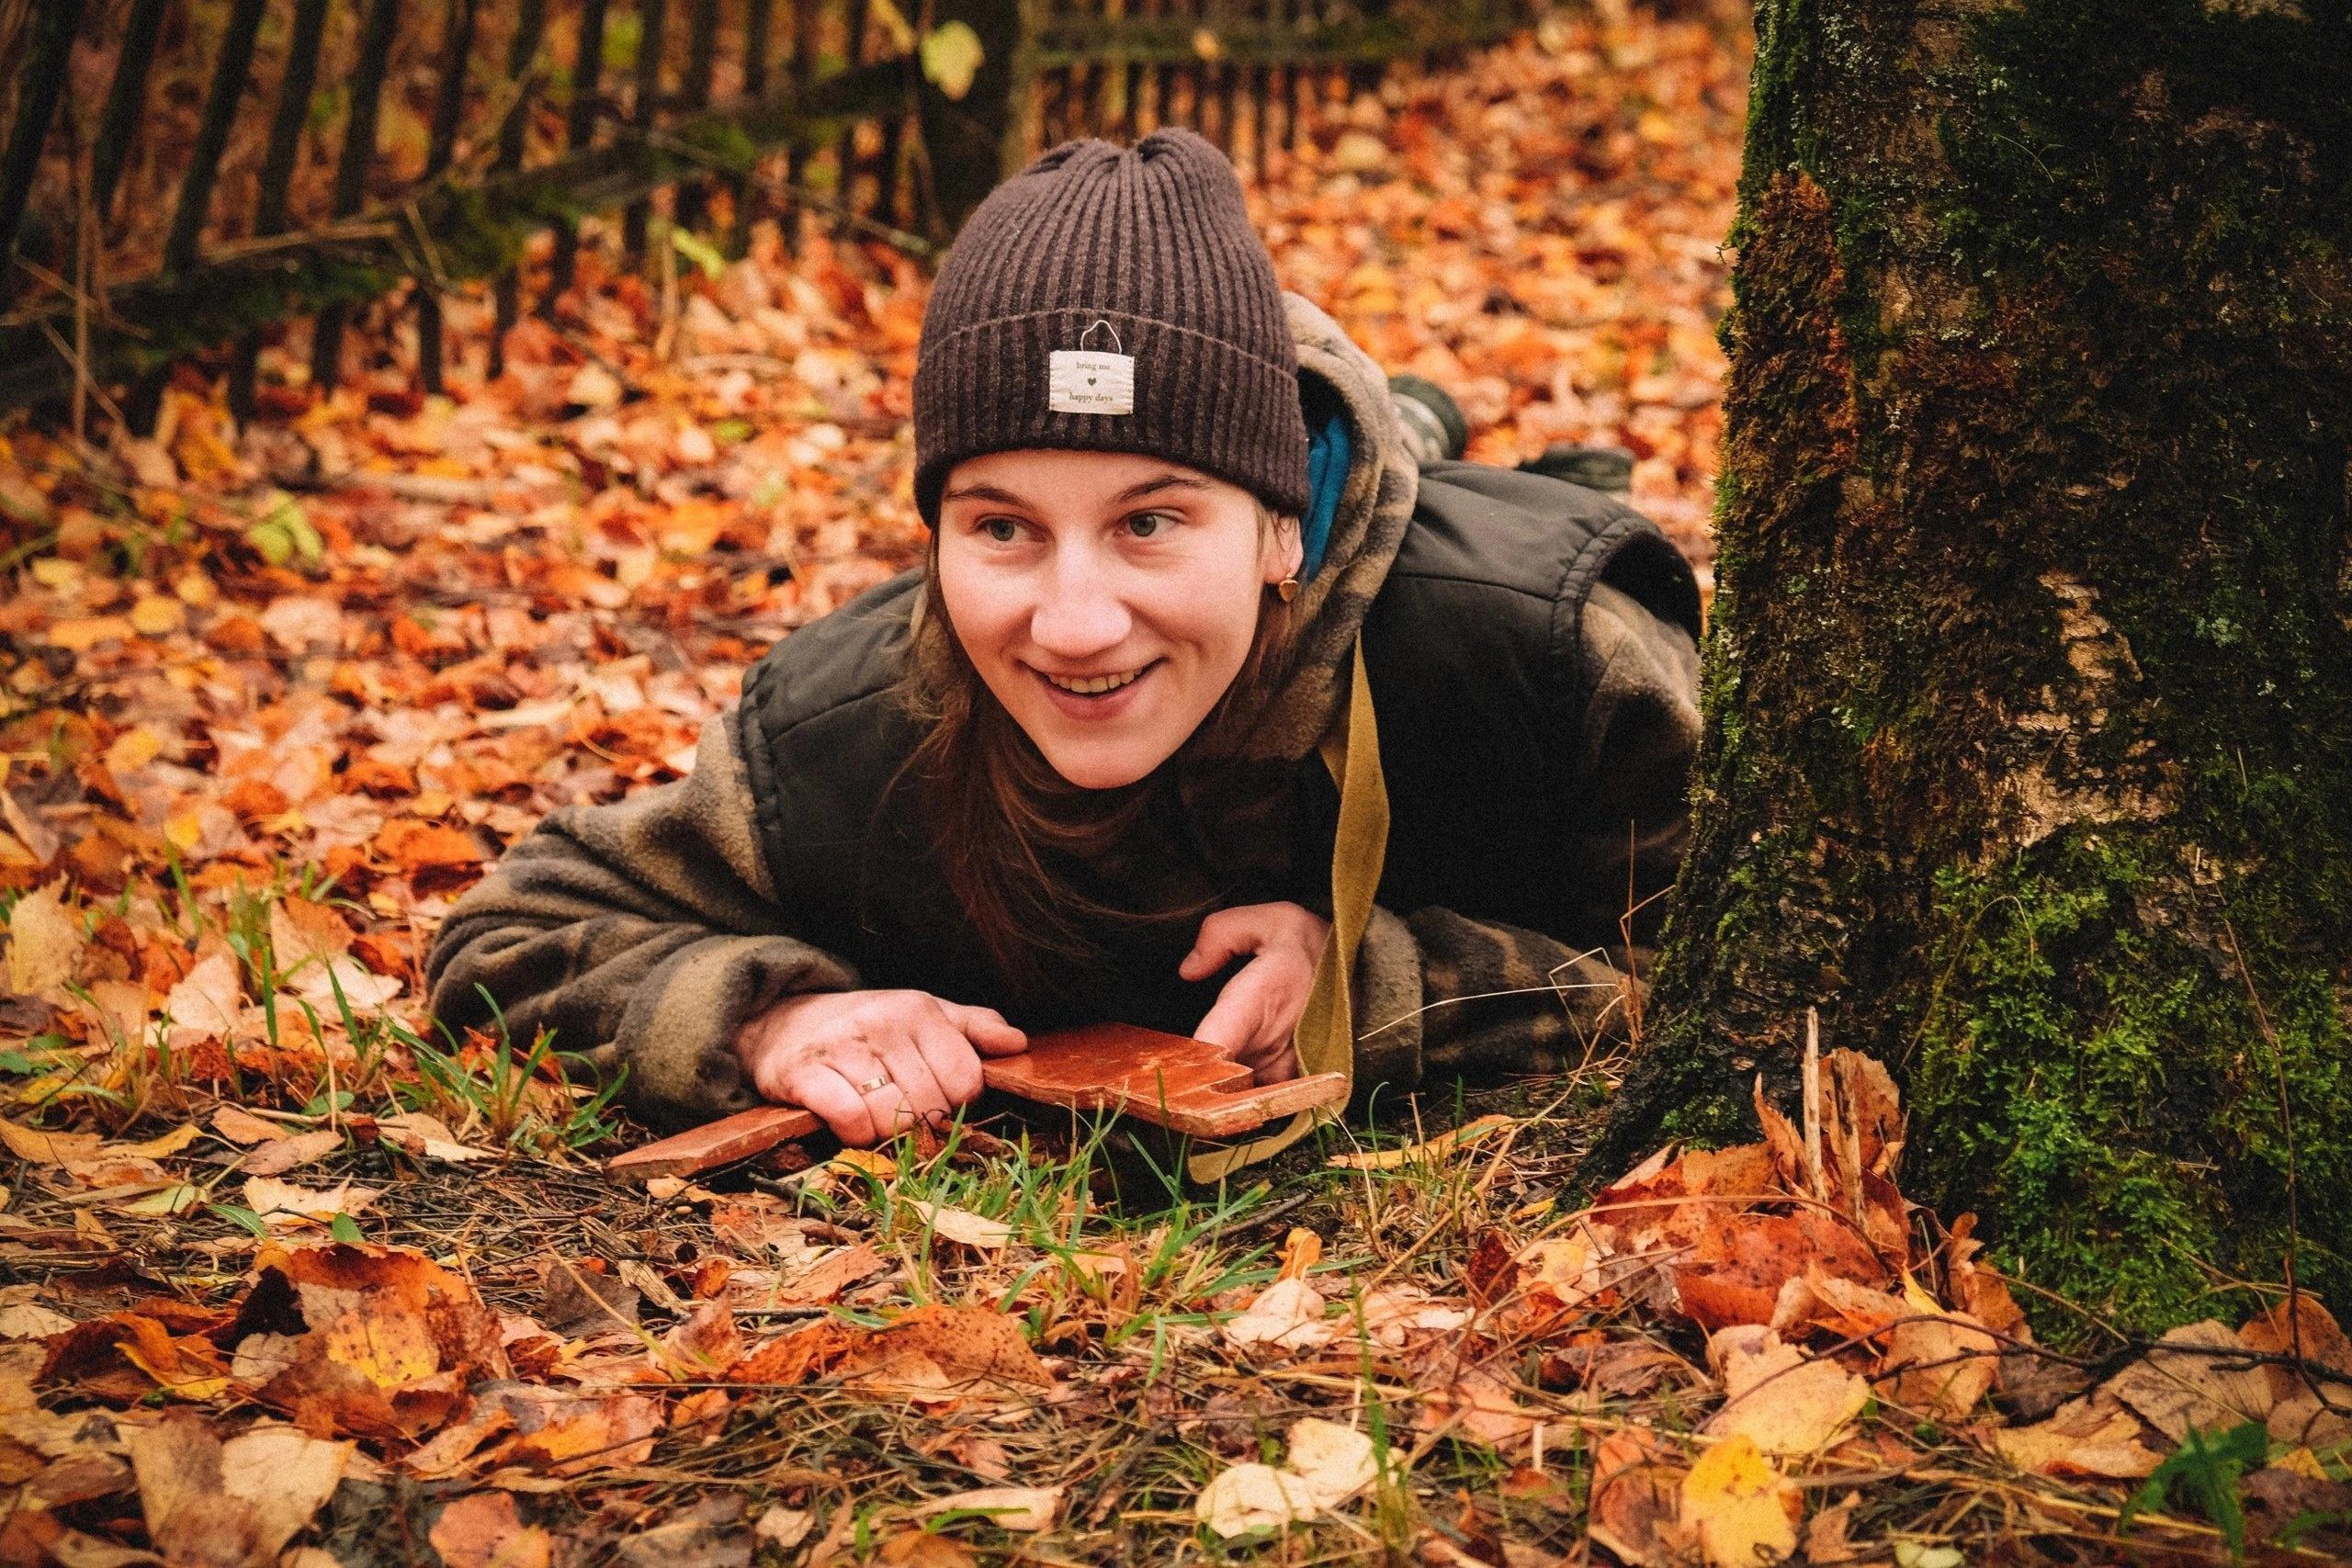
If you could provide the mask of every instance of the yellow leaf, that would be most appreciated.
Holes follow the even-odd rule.
[[[1288,1231],[1283,1251],[1283,1258],[1277,1279],[1288,1280],[1303,1280],[1323,1255],[1323,1241],[1316,1232],[1300,1227],[1293,1227]]]
[[[163,736],[142,724],[124,732],[110,744],[103,754],[103,760],[109,772],[119,775],[136,772],[156,758],[164,746]]]
[[[893,1158],[877,1151],[856,1148],[843,1148],[828,1162],[831,1167],[851,1172],[868,1175],[880,1181],[887,1182],[894,1179],[898,1173],[898,1168]]]
[[[1681,1522],[1695,1530],[1710,1568],[1749,1568],[1792,1556],[1797,1546],[1795,1520],[1802,1508],[1801,1497],[1744,1434],[1719,1443],[1700,1458],[1683,1480],[1680,1495]]]
[[[949,100],[964,99],[985,56],[982,43],[972,27],[958,18],[933,29],[923,38],[920,51],[922,73]]]
[[[1724,1438],[1746,1437],[1764,1452],[1783,1457],[1815,1453],[1838,1438],[1868,1403],[1871,1393],[1867,1382],[1828,1359],[1812,1358],[1784,1342],[1770,1327],[1737,1325],[1716,1332],[1708,1346],[1724,1385],[1726,1403],[1705,1426],[1708,1433]]]
[[[905,1206],[939,1237],[983,1251],[1000,1250],[1011,1241],[1014,1234],[1012,1225],[967,1211],[909,1199]]]
[[[1008,1531],[1036,1532],[1052,1529],[1061,1507],[1065,1489],[1060,1486],[1038,1487],[1002,1486],[968,1490],[928,1502],[914,1512],[918,1518],[951,1512],[986,1514],[992,1524]]]
[[[1192,39],[1192,47],[1197,57],[1205,62],[1216,62],[1223,52],[1221,43],[1216,33],[1204,27],[1196,29]]]
[[[148,595],[138,600],[131,608],[129,618],[133,628],[143,636],[163,637],[179,630],[185,622],[185,608],[178,601],[158,595]]]
[[[179,1125],[167,1133],[141,1142],[111,1146],[104,1152],[109,1155],[119,1155],[158,1159],[178,1153],[185,1149],[201,1134],[201,1125],[192,1122]]]
[[[56,1165],[98,1157],[103,1141],[95,1134],[45,1132],[0,1120],[0,1144],[18,1158],[31,1164]]]
[[[1430,1161],[1467,1147],[1513,1124],[1513,1118],[1500,1114],[1491,1114],[1477,1119],[1459,1128],[1416,1144],[1392,1149],[1356,1152],[1336,1156],[1327,1160],[1327,1167],[1369,1170],[1386,1170]]]

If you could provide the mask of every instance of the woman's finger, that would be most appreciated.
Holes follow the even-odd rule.
[[[809,1063],[791,1073],[783,1098],[820,1116],[842,1145],[868,1147],[879,1141],[878,1126],[866,1100],[837,1067],[821,1063]]]
[[[915,1040],[950,1110],[977,1100],[984,1086],[979,1059],[972,1042],[951,1022],[944,1019],[917,1030]]]
[[[946,1115],[950,1103],[915,1037],[925,1026],[919,1023],[911,1033],[895,1033],[873,1043],[891,1083],[869,1097],[867,1101],[894,1134],[917,1122]],[[907,1118],[903,1123],[892,1120],[896,1115]]]
[[[1253,960],[1224,986],[1216,1001],[1193,1032],[1194,1037],[1225,1048],[1238,1059],[1256,1049],[1265,1027],[1268,1010],[1263,993],[1266,977],[1263,964]]]
[[[950,1023],[959,1030],[973,1047],[985,1055],[1002,1055],[1018,1054],[1029,1048],[1026,1033],[1011,1024],[994,1009],[943,1001],[940,1007]]]
[[[1179,975],[1186,980],[1200,981],[1216,974],[1238,955],[1256,952],[1263,940],[1262,922],[1258,918],[1261,906],[1250,906],[1217,911],[1204,919],[1192,951],[1180,962]]]

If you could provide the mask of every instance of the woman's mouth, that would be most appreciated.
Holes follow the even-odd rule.
[[[1146,667],[1140,667],[1120,673],[1080,677],[1062,676],[1044,671],[1038,671],[1047,682],[1065,692],[1082,696],[1097,696],[1117,690],[1140,677]]]
[[[1031,667],[1054,707],[1069,717],[1094,720],[1110,719],[1134,704],[1142,679],[1152,672],[1161,661],[1156,660],[1134,670],[1094,675],[1058,675]]]

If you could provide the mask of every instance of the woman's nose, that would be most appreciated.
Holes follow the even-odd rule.
[[[1042,581],[1042,597],[1032,616],[1031,637],[1042,653],[1074,663],[1114,648],[1127,638],[1133,622],[1113,572],[1080,552],[1073,552],[1058,558]]]

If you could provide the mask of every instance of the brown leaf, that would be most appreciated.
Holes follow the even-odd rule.
[[[2168,1331],[2147,1355],[2111,1378],[2102,1388],[2154,1425],[2176,1444],[2183,1441],[2190,1426],[2208,1431],[2249,1421],[2266,1423],[2275,1400],[2266,1368],[2231,1358],[2228,1353],[2245,1348],[2236,1334],[2209,1319]]]
[[[250,1177],[273,1178],[341,1149],[345,1140],[340,1131],[322,1129],[311,1132],[285,1136],[257,1145],[238,1161],[238,1168]]]
[[[2268,1417],[2269,1431],[2278,1441],[2324,1448],[2352,1437],[2352,1344],[2323,1303],[2307,1292],[2299,1292],[2286,1301],[2276,1303],[2238,1329],[2238,1338],[2249,1350],[2295,1358],[2343,1374],[2341,1380],[2282,1363],[2262,1368],[2273,1403]]]
[[[63,901],[64,878],[18,897],[8,916],[8,990],[25,996],[46,996],[62,1003],[66,999],[63,987],[78,975],[88,941],[79,911],[67,909]]]
[[[1771,1324],[1780,1292],[1787,1281],[1815,1270],[1830,1276],[1873,1284],[1884,1277],[1878,1259],[1846,1224],[1815,1208],[1787,1215],[1751,1213],[1711,1215],[1700,1234],[1692,1263],[1673,1271],[1676,1290],[1683,1312],[1711,1332],[1734,1324]]]
[[[2143,1444],[2143,1424],[2111,1396],[2101,1393],[2099,1396],[2071,1401],[2047,1421],[2032,1427],[1993,1430],[1989,1440],[1996,1451],[2018,1469],[2046,1474],[2123,1480],[2143,1478],[2156,1470],[2164,1456]]]
[[[322,1441],[283,1425],[254,1427],[223,1444],[201,1416],[175,1410],[151,1427],[127,1428],[122,1436],[138,1483],[150,1538],[168,1562],[208,1565],[273,1564],[283,1547],[332,1495],[350,1459],[350,1444]]]
[[[1631,1568],[1662,1568],[1679,1555],[1688,1538],[1680,1524],[1681,1492],[1685,1471],[1681,1461],[1655,1433],[1636,1426],[1611,1432],[1602,1438],[1594,1458],[1588,1526],[1591,1538]]]
[[[294,1414],[311,1429],[333,1429],[376,1438],[411,1438],[439,1427],[463,1406],[469,1383],[507,1373],[497,1321],[467,1281],[410,1248],[341,1244],[293,1248],[272,1243],[256,1258],[257,1279],[232,1329],[233,1371],[263,1402]]]
[[[966,1396],[983,1398],[1033,1398],[1054,1381],[1028,1344],[1016,1319],[993,1308],[934,1304],[916,1308],[888,1327],[872,1332],[854,1348],[844,1369],[845,1381],[870,1393],[931,1402]]]
[[[1972,1412],[1990,1390],[1998,1368],[2001,1347],[1982,1326],[1962,1314],[1946,1316],[1911,1319],[1898,1324],[1888,1333],[1880,1389],[1895,1405],[1946,1420],[1957,1420]]]
[[[468,1495],[447,1505],[432,1527],[427,1537],[447,1568],[548,1568],[552,1560],[553,1540],[542,1527],[526,1524],[520,1519],[513,1495],[502,1490]]]

